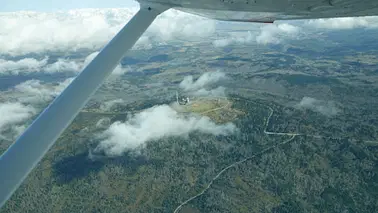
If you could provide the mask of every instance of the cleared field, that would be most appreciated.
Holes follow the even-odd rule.
[[[181,113],[194,113],[204,115],[210,117],[214,121],[218,123],[223,123],[231,121],[235,119],[240,115],[245,113],[236,109],[232,108],[232,101],[227,99],[226,97],[211,97],[213,98],[206,97],[202,97],[192,100],[188,105],[178,105],[177,103],[173,103],[171,106],[177,111]]]

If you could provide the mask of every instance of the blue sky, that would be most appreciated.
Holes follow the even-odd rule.
[[[128,7],[137,5],[136,1],[132,0],[31,0],[33,1],[27,0],[1,0],[0,12],[10,12],[23,10],[42,11],[49,11],[66,10],[78,8],[103,8]]]

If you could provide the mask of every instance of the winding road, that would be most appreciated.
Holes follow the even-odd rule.
[[[268,135],[281,135],[294,136],[298,136],[303,134],[295,133],[289,133],[277,132],[273,132],[267,131],[268,126],[272,115],[273,115],[274,111],[271,107],[267,106],[269,108],[270,112],[269,117],[268,115],[267,121],[265,125],[264,133]]]
[[[224,173],[230,169],[267,152],[275,148],[286,144],[290,142],[297,136],[306,136],[316,138],[322,138],[325,136],[317,135],[310,135],[297,133],[283,132],[274,132],[268,131],[268,127],[272,116],[274,114],[274,110],[269,106],[264,105],[270,110],[268,117],[265,122],[264,134],[269,135],[290,136],[290,138],[280,143],[276,143],[276,144],[266,148],[257,153],[254,154],[239,161],[233,163],[227,166],[218,172],[211,180],[204,189],[195,195],[187,199],[175,208],[174,213],[179,213],[183,206],[184,206],[193,200],[203,195],[206,191],[210,189],[213,183]],[[199,114],[203,115],[211,112],[223,109],[227,107],[231,104],[227,97],[211,97],[214,98],[222,98],[227,100],[227,104],[224,105],[217,108],[212,109],[199,113]],[[100,112],[101,114],[124,114],[122,113]],[[87,113],[99,113],[99,112],[94,112],[90,111],[82,110],[82,112]],[[378,144],[378,142],[374,141],[365,141],[367,142],[376,143]],[[243,100],[249,102],[254,102],[249,100]],[[238,98],[234,99],[242,100]]]
[[[221,175],[229,169],[238,165],[257,156],[265,153],[277,147],[285,144],[291,141],[295,138],[296,135],[291,135],[293,136],[289,139],[284,141],[284,142],[276,144],[265,149],[251,156],[239,161],[235,162],[224,168],[215,176],[213,178],[209,183],[205,189],[204,189],[199,193],[183,202],[174,210],[174,213],[178,213],[182,207],[191,201],[202,195],[210,188],[214,181],[218,179]]]
[[[235,167],[240,164],[243,163],[248,160],[255,158],[255,157],[265,153],[277,147],[288,143],[293,140],[296,136],[299,136],[303,134],[295,133],[291,133],[273,132],[267,131],[272,114],[273,115],[274,111],[271,107],[267,106],[269,108],[270,112],[265,124],[264,133],[268,135],[276,135],[287,136],[291,136],[289,139],[264,149],[261,151],[239,161],[233,163],[224,168],[219,172],[217,173],[203,190],[197,194],[184,201],[178,206],[176,208],[173,213],[178,213],[181,209],[181,208],[187,204],[191,201],[199,197],[204,194],[221,175],[231,168]],[[213,111],[218,110],[223,108],[227,106],[231,102],[227,102],[229,103],[223,107],[217,108],[210,111]],[[320,137],[322,136],[317,136]]]

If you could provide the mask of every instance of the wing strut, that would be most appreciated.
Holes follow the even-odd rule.
[[[101,51],[93,60],[53,102],[40,114],[28,128],[8,149],[0,158],[0,207],[6,202],[30,172],[38,163],[68,125],[72,122],[75,117],[106,78],[114,69],[128,50],[132,47],[158,15],[169,8],[163,5],[141,5],[141,9],[136,14],[124,27]]]

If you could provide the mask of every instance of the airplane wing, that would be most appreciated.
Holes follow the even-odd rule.
[[[277,20],[308,19],[344,17],[371,16],[378,15],[378,1],[374,0],[140,0],[141,3],[146,3],[150,2],[159,3],[164,3],[172,5],[176,9],[186,12],[214,19],[226,21],[253,22],[271,23]]]
[[[170,8],[175,8],[183,11],[221,20],[230,21],[265,22],[271,23],[276,20],[322,18],[341,17],[368,16],[378,15],[378,0],[372,0],[255,0],[139,0],[141,8],[138,12],[126,25],[101,51],[58,97],[44,110],[26,130],[8,149],[0,158],[0,207],[5,203],[30,172],[34,168],[65,129],[71,122],[106,78],[113,70],[125,54],[135,43],[159,14]]]

